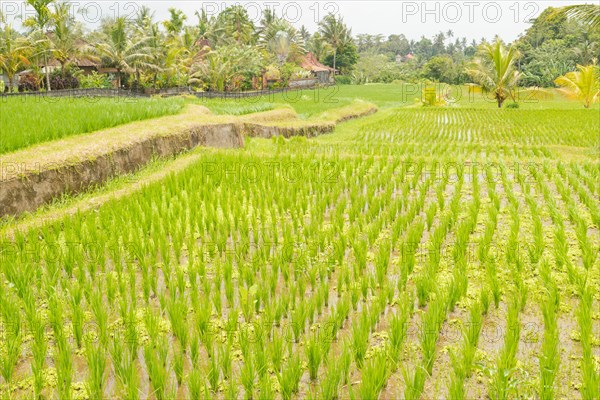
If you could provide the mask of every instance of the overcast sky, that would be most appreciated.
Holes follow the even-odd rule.
[[[188,15],[187,24],[196,23],[195,11],[204,8],[209,14],[216,13],[235,3],[245,5],[251,18],[258,24],[261,11],[268,7],[274,8],[277,16],[286,18],[297,26],[304,25],[312,32],[317,29],[317,21],[328,12],[334,12],[343,16],[345,21],[352,29],[354,35],[362,33],[388,35],[401,33],[410,39],[418,39],[422,36],[430,37],[439,32],[453,30],[455,37],[465,37],[469,39],[492,38],[497,34],[508,42],[514,40],[529,26],[528,21],[541,13],[545,8],[577,3],[598,3],[598,1],[565,1],[561,0],[549,1],[508,0],[492,1],[422,1],[316,1],[312,0],[304,1],[199,1],[181,0],[177,1],[81,0],[73,0],[74,9],[78,9],[77,18],[91,28],[96,27],[101,17],[119,15],[128,16],[134,14],[143,4],[155,11],[155,20],[163,20],[168,18],[168,9],[173,6],[182,10]],[[15,17],[19,15],[27,16],[33,11],[22,1],[0,0],[0,9],[17,28],[20,24]]]

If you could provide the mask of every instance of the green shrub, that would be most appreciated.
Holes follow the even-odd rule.
[[[506,106],[506,108],[511,109],[518,109],[519,107],[519,103],[515,102],[511,102],[513,103],[508,103]]]
[[[111,82],[107,75],[99,74],[95,71],[93,71],[92,74],[86,75],[82,75],[79,77],[79,81],[81,88],[111,88]]]
[[[352,78],[349,76],[345,75],[335,76],[335,83],[339,85],[348,85],[352,84]]]

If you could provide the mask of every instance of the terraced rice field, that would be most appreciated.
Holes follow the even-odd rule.
[[[389,108],[374,115],[340,125],[335,133],[314,139],[251,139],[243,150],[203,150],[198,161],[100,206],[22,229],[17,222],[4,225],[0,287],[1,332],[0,355],[2,398],[148,398],[152,399],[247,398],[389,399],[474,398],[599,398],[600,346],[600,173],[597,111],[591,110],[505,110]]]

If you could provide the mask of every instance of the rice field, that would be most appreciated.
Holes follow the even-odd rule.
[[[38,226],[20,229],[17,221],[4,226],[0,256],[0,398],[123,399],[406,399],[541,398],[596,399],[600,398],[600,172],[597,111],[549,103],[545,109],[493,110],[474,107],[432,109],[386,106],[378,114],[339,125],[334,133],[314,139],[251,139],[243,150],[202,150],[199,160],[133,192],[95,207],[45,222],[40,214]]]
[[[73,98],[59,97],[55,98],[26,96],[28,97],[8,97],[0,98],[0,105],[2,117],[0,121],[0,154],[11,152],[39,143],[58,139],[73,135],[81,134],[115,126],[125,123],[179,113],[183,109],[184,100],[180,98],[161,99],[129,98]]]

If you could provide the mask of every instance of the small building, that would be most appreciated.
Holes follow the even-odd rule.
[[[81,70],[85,76],[95,71],[98,72],[100,67],[100,63],[89,59],[84,57],[72,60],[69,63],[70,66],[74,66]],[[52,59],[48,61],[48,70],[51,72],[55,70],[60,70],[61,66],[57,59]],[[40,69],[44,72],[44,66]]]
[[[306,70],[311,72],[316,78],[318,83],[324,84],[331,83],[333,80],[334,74],[338,72],[338,70],[332,68],[324,65],[318,61],[316,57],[309,51],[304,57],[301,63],[301,67]]]
[[[409,53],[405,55],[397,54],[396,59],[396,63],[400,64],[402,63],[406,63],[411,61],[415,58],[413,54],[411,53]]]

